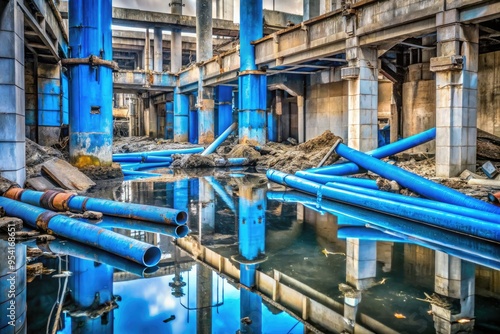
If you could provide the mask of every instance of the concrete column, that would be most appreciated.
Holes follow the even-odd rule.
[[[197,0],[196,5],[196,36],[197,40],[196,47],[196,55],[198,63],[209,59],[213,56],[212,33],[212,0]],[[214,99],[213,88],[209,87],[203,87],[203,77],[204,73],[201,73],[198,86],[198,144],[211,144],[214,140],[215,124],[214,113]]]
[[[351,37],[346,40],[346,57],[348,61],[348,67],[342,68],[341,73],[342,79],[348,79],[348,146],[361,151],[368,151],[377,148],[378,144],[378,60],[376,48],[360,47],[358,37]]]
[[[303,0],[303,21],[306,21],[320,15],[320,0]],[[328,2],[328,0],[325,1]]]
[[[149,71],[153,70],[153,65],[151,49],[150,37],[149,28],[145,30],[145,41],[143,55],[143,66],[144,70]],[[146,85],[148,84],[147,82]]]
[[[305,130],[305,99],[303,95],[298,95],[297,98],[298,118],[298,143],[303,143],[305,140],[305,135],[306,137]]]
[[[163,48],[162,41],[163,43],[162,34],[162,28],[156,27],[154,29],[154,71],[159,72],[163,72]]]
[[[175,73],[179,72],[182,66],[182,42],[181,29],[173,29],[171,33],[171,57],[170,72]],[[171,3],[171,14],[182,15],[182,0],[178,0]]]
[[[18,6],[16,0],[8,0],[0,3],[0,40],[5,41],[0,49],[0,92],[2,99],[0,106],[0,151],[2,155],[0,162],[0,175],[23,186],[26,178],[25,165],[25,111],[24,62],[24,15]]]
[[[474,305],[475,283],[475,264],[460,259],[436,250],[435,257],[435,291],[438,295],[448,297],[449,301],[457,300],[453,303],[455,309],[459,308],[459,312],[441,307],[435,304],[431,304],[435,325],[436,333],[472,333],[474,325]],[[459,319],[470,319],[470,322],[466,322],[458,323]]]
[[[213,291],[212,286],[212,270],[200,264],[197,267],[196,294],[196,307],[198,308],[196,312],[196,321],[197,333],[204,334],[212,334],[212,295]]]
[[[213,234],[215,229],[215,197],[213,188],[206,180],[202,179],[199,183],[199,224],[198,228],[199,232],[199,240],[202,240],[203,236],[207,234]]]
[[[150,98],[149,105],[148,115],[149,123],[149,132],[147,132],[148,136],[153,138],[157,138],[158,136],[158,114],[156,109],[156,105],[153,103],[153,99]]]
[[[174,102],[166,102],[165,107],[166,111],[165,115],[166,119],[164,135],[165,140],[166,139],[174,139]]]
[[[39,63],[37,68],[38,92],[38,144],[46,146],[50,146],[58,143],[61,129],[62,120],[61,81],[61,74],[59,65]]]
[[[437,57],[431,59],[431,71],[436,72],[436,176],[451,177],[456,176],[466,169],[475,170],[476,166],[477,107],[477,85],[479,29],[474,25],[464,25],[457,23],[459,19],[458,10],[452,10],[436,14],[437,27]]]

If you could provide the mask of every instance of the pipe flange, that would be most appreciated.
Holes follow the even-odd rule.
[[[63,192],[58,192],[53,198],[51,202],[53,208],[57,211],[68,211],[70,210],[68,206],[69,201],[75,196],[75,194]]]
[[[250,260],[246,259],[246,258],[239,254],[237,255],[232,255],[231,258],[234,261],[241,264],[247,265],[263,263],[263,262],[267,261],[268,258],[269,257],[264,254],[259,254],[256,259]]]
[[[46,233],[52,234],[52,230],[49,230],[48,225],[51,219],[55,216],[59,215],[58,213],[50,211],[45,211],[38,216],[36,220],[36,227]]]
[[[21,198],[22,194],[24,191],[24,189],[23,188],[11,187],[5,192],[3,196],[10,199],[19,201]]]
[[[60,193],[60,191],[54,190],[46,190],[42,195],[39,202],[40,206],[46,209],[55,211],[57,210],[53,205],[53,201],[56,196],[56,195]]]

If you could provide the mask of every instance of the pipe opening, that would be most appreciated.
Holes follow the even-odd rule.
[[[187,213],[185,211],[181,211],[177,214],[176,219],[176,221],[178,225],[185,225],[187,221]]]
[[[180,225],[175,228],[175,232],[178,238],[182,238],[186,236],[188,234],[189,230],[189,228],[185,225]]]
[[[155,246],[151,246],[153,247],[148,248],[144,254],[143,257],[143,264],[146,266],[151,267],[157,265],[160,260],[161,256],[161,249]]]

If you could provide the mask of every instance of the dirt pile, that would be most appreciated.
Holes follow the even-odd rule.
[[[195,145],[188,143],[178,143],[171,140],[150,138],[145,136],[141,137],[115,137],[113,143],[113,154],[118,153],[124,153],[141,152],[154,151],[174,149],[180,149],[192,147],[197,147],[200,145]]]

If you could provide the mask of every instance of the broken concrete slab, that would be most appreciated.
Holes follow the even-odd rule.
[[[46,178],[42,176],[38,177],[36,177],[26,180],[26,186],[38,191],[42,191],[54,189],[58,186],[56,185]]]
[[[42,170],[48,175],[59,185],[64,189],[71,190],[81,191],[85,191],[97,184],[93,181],[75,167],[74,167],[67,162],[58,158],[54,158],[43,163]]]

